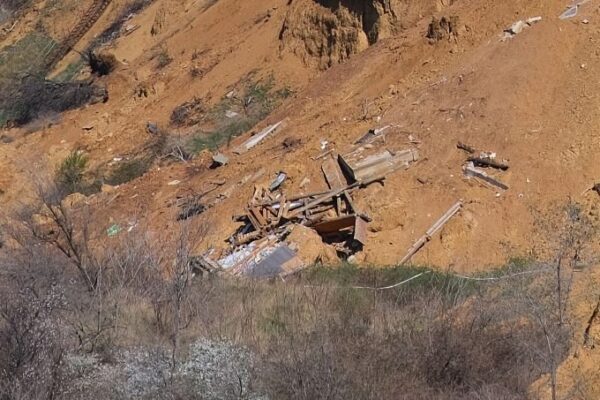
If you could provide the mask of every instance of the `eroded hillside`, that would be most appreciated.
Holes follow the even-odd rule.
[[[418,152],[418,160],[385,175],[385,179],[352,192],[351,207],[368,221],[360,247],[344,246],[299,229],[291,235],[306,265],[317,261],[335,264],[347,259],[360,265],[395,266],[418,239],[458,200],[463,208],[426,242],[410,261],[463,273],[484,272],[516,258],[547,260],[555,256],[544,221],[565,203],[575,203],[594,224],[600,222],[600,199],[592,187],[600,178],[598,159],[599,81],[600,10],[594,0],[576,6],[577,16],[559,20],[566,7],[561,1],[426,1],[376,0],[136,1],[114,0],[103,5],[83,32],[74,32],[95,5],[94,1],[48,0],[0,8],[0,78],[26,83],[14,93],[50,93],[32,98],[57,100],[70,89],[69,107],[47,108],[13,102],[11,94],[1,104],[18,105],[19,114],[5,112],[0,153],[0,207],[9,216],[36,200],[38,186],[53,180],[64,160],[76,153],[85,156],[81,173],[63,203],[71,210],[85,210],[91,240],[102,248],[138,230],[167,241],[178,234],[183,223],[203,227],[203,239],[193,253],[222,260],[237,250],[231,241],[257,224],[241,219],[258,189],[268,187],[281,171],[287,176],[280,193],[287,198],[330,190],[323,171],[329,149],[334,155],[374,149],[395,155],[407,150]],[[585,345],[564,366],[565,393],[581,383],[566,376],[579,368],[595,376],[596,351]],[[596,285],[582,296],[574,311],[582,321],[591,314],[598,289]],[[593,276],[597,237],[576,262],[585,266],[581,281]],[[248,151],[236,151],[244,142],[283,120],[281,127]],[[362,147],[355,144],[367,131],[386,128],[380,138]],[[105,74],[91,70],[90,55],[108,66]],[[508,168],[480,168],[483,157]],[[464,170],[473,167],[492,179],[468,176]],[[457,147],[458,142],[477,149],[471,154]],[[226,157],[226,165],[215,165],[214,155]],[[585,388],[590,397],[599,392],[592,383]],[[37,87],[24,79],[35,75]],[[262,235],[282,232],[268,228]],[[60,46],[75,36],[72,46]],[[56,62],[46,63],[56,53]]]

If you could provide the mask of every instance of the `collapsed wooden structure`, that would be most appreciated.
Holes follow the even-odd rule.
[[[235,221],[242,223],[241,227],[230,239],[233,252],[218,261],[230,274],[255,277],[286,276],[306,266],[282,240],[295,224],[309,227],[319,234],[325,243],[332,244],[338,252],[350,255],[364,246],[367,241],[367,224],[371,221],[370,217],[356,207],[353,198],[355,192],[377,182],[383,182],[387,175],[408,166],[419,159],[418,149],[392,149],[386,146],[383,133],[385,129],[371,130],[345,152],[338,155],[334,148],[327,148],[312,160],[322,160],[321,169],[329,189],[318,192],[294,195],[289,195],[281,188],[287,177],[284,171],[279,171],[277,179],[270,185],[255,185],[255,192],[245,208],[245,214],[233,217]],[[279,128],[279,124],[274,124],[248,140],[233,152],[242,153]],[[372,144],[383,139],[383,145]]]
[[[352,199],[352,193],[373,183],[384,181],[385,175],[371,179],[341,186],[327,191],[287,197],[280,193],[276,195],[264,187],[257,187],[253,196],[246,208],[246,214],[236,217],[236,221],[245,223],[244,227],[233,237],[232,244],[238,246],[263,238],[272,233],[280,231],[290,224],[300,224],[315,229],[324,239],[333,241],[350,236],[360,244],[366,244],[366,232],[365,225],[371,219],[357,210]]]

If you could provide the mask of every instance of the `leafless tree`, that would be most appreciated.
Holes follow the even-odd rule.
[[[33,203],[23,207],[16,220],[13,218],[10,224],[17,224],[17,228],[13,225],[9,230],[12,236],[24,251],[34,252],[39,245],[55,250],[64,256],[77,271],[85,287],[91,292],[95,291],[101,283],[103,267],[90,247],[89,212],[87,205],[75,211],[66,205],[59,188],[53,183],[48,182],[37,186],[37,197]]]

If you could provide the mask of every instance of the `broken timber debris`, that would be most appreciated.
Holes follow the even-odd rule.
[[[277,123],[269,126],[260,132],[250,138],[240,146],[232,151],[237,154],[242,154],[246,152],[258,144],[268,136],[273,133],[277,131],[282,125],[284,121],[281,121]]]
[[[470,154],[473,154],[477,152],[477,150],[473,147],[467,144],[460,142],[457,143],[457,148],[465,151]]]
[[[333,149],[329,149],[324,151],[318,155],[314,157],[311,157],[311,159],[315,160],[315,161],[323,158],[333,153],[334,150]]]
[[[509,165],[505,162],[500,162],[496,161],[496,153],[492,152],[487,152],[479,151],[472,146],[461,142],[457,142],[457,148],[463,150],[468,153],[473,155],[466,160],[472,162],[477,166],[482,167],[490,167],[498,169],[505,171],[509,169]],[[479,153],[480,154],[477,156],[473,154]]]
[[[358,212],[355,208],[350,194],[355,190],[365,187],[375,182],[382,181],[385,177],[380,177],[363,182],[358,182],[325,192],[294,196],[287,199],[285,195],[276,197],[266,189],[257,189],[255,195],[246,208],[246,214],[235,219],[246,224],[237,234],[232,237],[233,246],[240,246],[268,236],[274,233],[279,233],[293,222],[310,227],[322,232],[328,237],[332,238],[332,225],[328,225],[327,222],[335,221],[339,225],[343,217],[350,217],[341,224],[342,234],[351,235],[362,244],[366,241],[363,223],[356,220],[361,219],[366,222],[368,218]]]
[[[466,161],[473,162],[474,166],[486,167],[490,167],[498,169],[505,171],[509,169],[509,166],[506,164],[498,162],[491,158],[483,157],[469,157]]]
[[[325,161],[322,166],[322,170],[325,176],[325,178],[331,190],[338,189],[347,185],[345,179],[341,170],[340,170],[338,162],[337,163],[333,157],[327,157]]]
[[[458,141],[457,148],[461,149],[473,155],[467,158],[466,163],[463,168],[465,176],[470,177],[475,177],[482,180],[486,183],[504,190],[508,190],[508,186],[497,179],[489,175],[485,172],[475,167],[489,167],[505,171],[509,169],[509,165],[505,162],[500,162],[496,161],[496,154],[493,152],[481,152],[477,150],[472,146]],[[477,152],[480,154],[476,156]]]
[[[341,166],[348,174],[352,178],[356,181],[368,180],[377,176],[382,176],[406,167],[411,163],[418,161],[419,157],[418,150],[412,149],[397,151],[392,151],[388,149],[381,151],[374,149],[366,149],[362,147],[352,152],[339,156],[339,161]]]
[[[422,247],[432,239],[433,235],[443,228],[446,223],[460,211],[463,205],[461,201],[458,201],[438,220],[434,223],[428,231],[422,237],[418,239],[408,251],[406,255],[402,258],[399,264],[402,265],[409,261]]]
[[[367,243],[367,225],[372,219],[358,210],[355,205],[352,196],[355,191],[386,179],[387,174],[408,166],[420,158],[417,149],[393,150],[386,148],[377,148],[374,143],[389,126],[370,131],[356,142],[361,144],[353,146],[352,151],[339,155],[323,140],[321,146],[322,153],[312,159],[324,159],[321,167],[329,190],[289,196],[280,187],[287,178],[286,172],[279,172],[276,179],[269,185],[257,185],[253,195],[245,208],[245,214],[234,216],[234,221],[243,223],[229,239],[232,248],[230,253],[218,261],[218,265],[232,275],[262,278],[291,274],[311,264],[297,256],[295,247],[290,248],[284,242],[295,226],[310,230],[325,244],[332,245],[329,249],[338,253],[353,254]],[[246,151],[278,129],[280,122],[264,130],[248,140],[233,152],[239,154]],[[300,186],[304,186],[309,179],[305,178]]]
[[[352,231],[353,238],[362,245],[366,245],[366,225],[368,221],[359,215],[347,215],[349,216],[344,216],[316,224],[313,228],[324,238],[332,241],[341,239],[345,232]]]
[[[469,162],[464,168],[465,175],[468,177],[475,177],[480,179],[487,183],[497,187],[504,190],[508,190],[509,188],[507,185],[496,179],[490,176],[483,171],[476,168],[472,162]]]

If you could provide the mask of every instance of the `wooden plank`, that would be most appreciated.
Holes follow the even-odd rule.
[[[247,209],[247,216],[254,229],[258,231],[262,231],[264,227],[267,224],[265,224],[261,222],[262,218],[262,216],[260,216],[260,212],[257,213],[253,208],[249,207]]]
[[[331,190],[339,189],[346,186],[347,184],[340,169],[338,164],[333,157],[327,157],[322,165],[322,170],[325,176],[327,182]]]
[[[496,179],[490,176],[484,172],[479,170],[471,165],[465,166],[465,175],[478,178],[485,182],[504,190],[508,190],[509,188],[507,185]]]
[[[343,193],[346,200],[347,205],[349,212],[349,213],[356,214],[357,212],[357,210],[354,204],[349,192],[348,191],[344,191],[344,193]]]
[[[431,240],[432,236],[436,233],[455,215],[459,212],[463,205],[461,201],[459,201],[452,206],[446,213],[431,226],[423,236],[418,239],[408,251],[406,255],[402,258],[399,264],[401,265],[409,261],[425,244]]]
[[[258,144],[268,136],[278,130],[283,123],[283,120],[277,123],[269,126],[257,134],[248,139],[244,143],[233,150],[233,153],[238,154],[242,154],[246,152]]]
[[[261,226],[261,229],[269,224],[267,220],[265,218],[261,211],[263,209],[256,207],[251,207],[249,211],[251,212]]]
[[[460,142],[457,143],[457,148],[465,151],[470,154],[473,154],[477,152],[477,150],[473,147],[467,144]]]
[[[481,166],[490,167],[498,169],[505,171],[509,169],[509,166],[506,164],[498,162],[492,159],[477,157],[469,157],[466,161],[472,162],[477,166]]]

